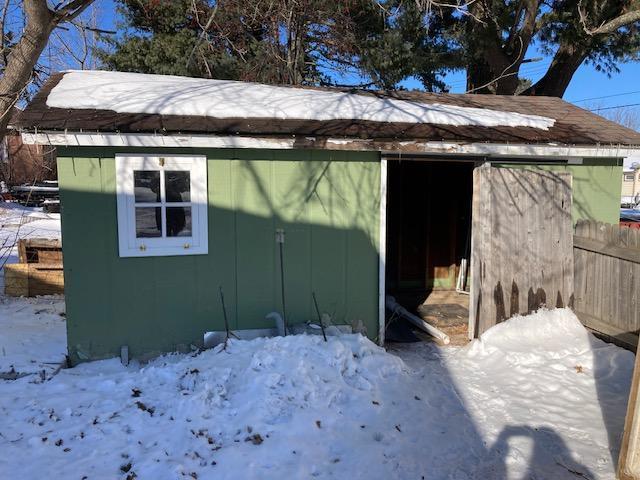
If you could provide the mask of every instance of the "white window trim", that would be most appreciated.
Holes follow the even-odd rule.
[[[125,155],[115,157],[119,253],[120,257],[147,257],[208,254],[207,196],[207,161],[205,156],[171,155]],[[190,172],[190,199],[192,226],[192,237],[136,238],[135,217],[134,170],[184,170]],[[161,185],[165,184],[161,179]]]

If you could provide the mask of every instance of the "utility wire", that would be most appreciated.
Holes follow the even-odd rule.
[[[640,93],[640,90],[636,90],[638,91],[633,91],[629,92],[613,94],[602,96],[588,98],[584,99],[576,100],[570,100],[571,103],[579,103],[594,100],[602,99],[621,96],[636,94]]]
[[[522,69],[518,71],[518,77],[529,76],[533,76],[547,71],[550,63],[547,65],[537,65],[533,68],[527,69]],[[460,87],[466,85],[466,79],[460,79],[449,83],[445,82],[449,87],[454,88]]]
[[[635,103],[633,104],[626,104],[614,106],[605,107],[590,109],[589,111],[595,112],[600,111],[606,110],[619,108],[630,107],[640,106],[640,103]]]

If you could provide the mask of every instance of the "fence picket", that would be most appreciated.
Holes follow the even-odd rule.
[[[575,312],[587,327],[609,336],[630,347],[637,347],[640,328],[640,314],[638,310],[638,298],[640,294],[640,230],[592,221],[579,221],[575,228],[574,240]]]

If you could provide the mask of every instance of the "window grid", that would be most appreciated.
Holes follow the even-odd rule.
[[[167,220],[166,211],[167,207],[173,207],[192,208],[192,202],[184,202],[166,201],[166,191],[165,166],[160,166],[153,170],[147,169],[146,171],[158,171],[160,175],[159,176],[160,202],[138,202],[134,200],[134,212],[137,207],[144,208],[152,208],[161,207],[161,237],[158,238],[167,238]],[[173,167],[169,171],[184,171],[188,172],[190,170],[180,170]],[[191,193],[191,183],[189,180],[189,190]],[[144,171],[146,170],[134,170],[134,175],[136,171]],[[140,239],[145,237],[136,237]],[[188,239],[191,235],[188,237],[183,237]]]
[[[208,253],[208,238],[207,219],[208,213],[207,190],[207,161],[206,156],[174,155],[116,155],[116,187],[118,210],[118,229],[120,257],[143,257],[185,255],[199,255]],[[140,231],[136,217],[136,209],[149,208],[148,212],[140,211]],[[153,209],[157,209],[156,213],[150,213]]]

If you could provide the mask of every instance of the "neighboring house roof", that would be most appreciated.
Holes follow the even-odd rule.
[[[362,139],[481,142],[531,144],[600,145],[640,146],[640,134],[555,97],[507,96],[410,92],[383,92],[305,87],[273,86],[251,83],[117,72],[71,71],[53,75],[23,112],[12,121],[15,127],[29,130],[138,133],[213,134],[265,136],[301,136],[338,137]]]

